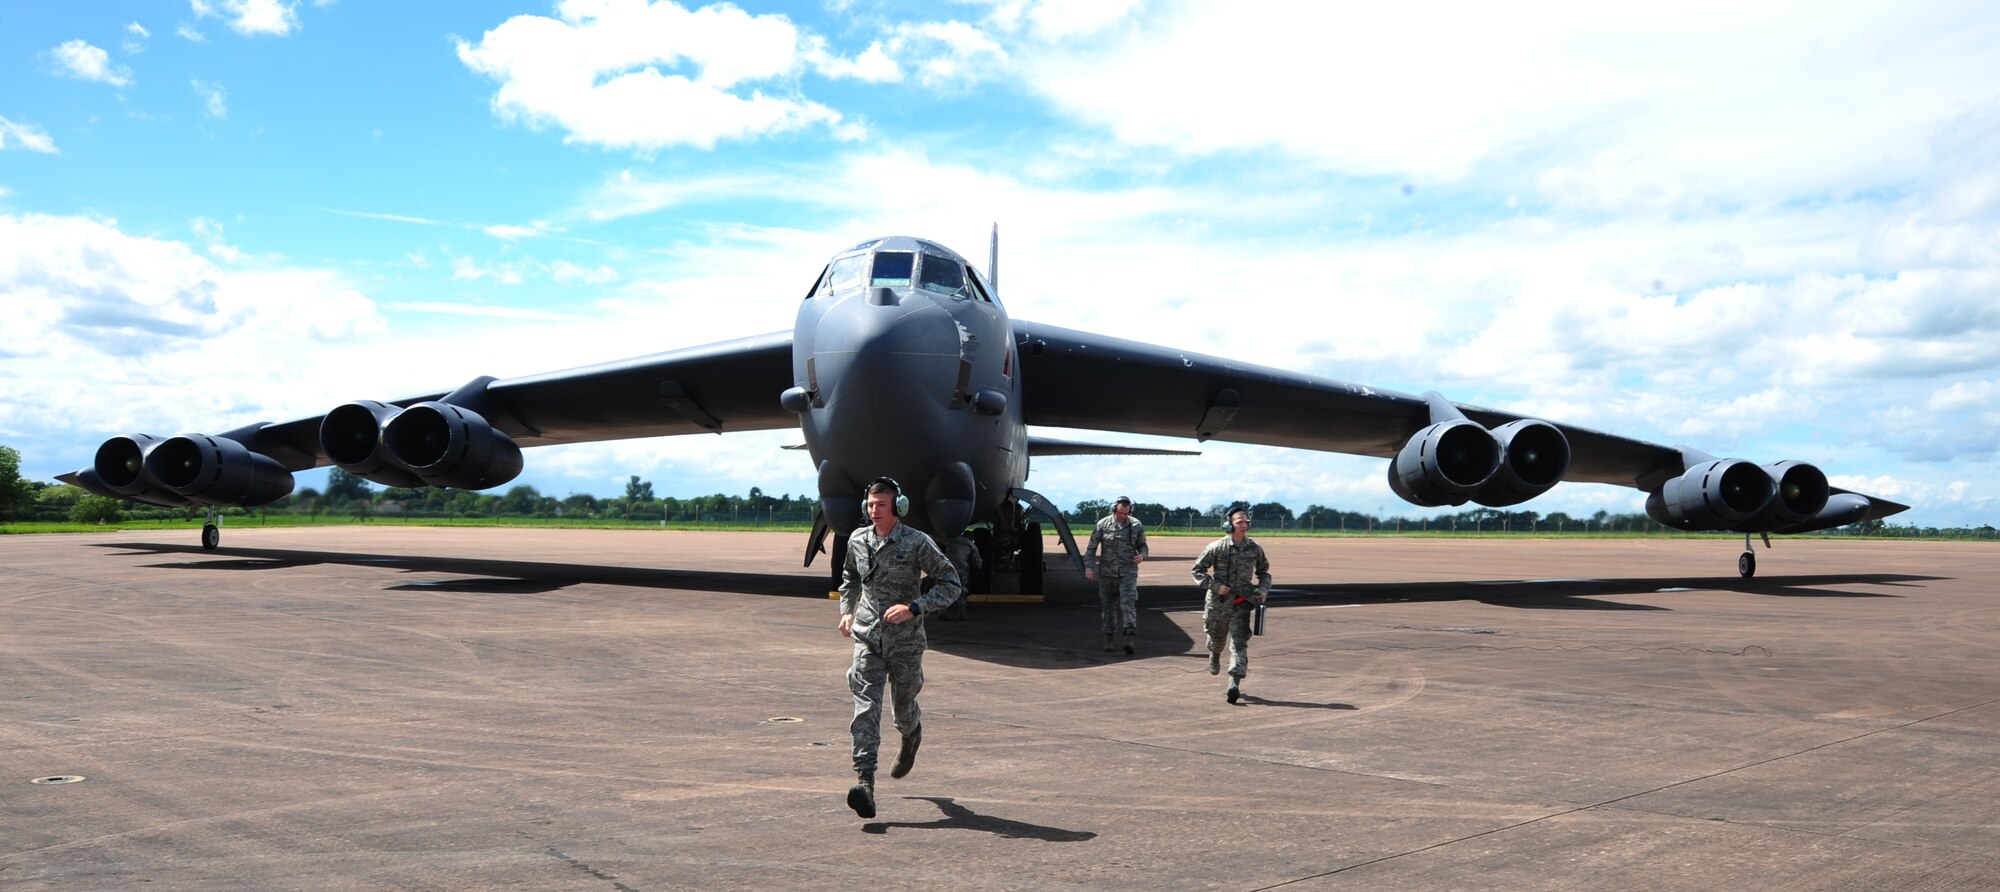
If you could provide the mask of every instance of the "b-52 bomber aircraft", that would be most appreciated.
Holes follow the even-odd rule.
[[[1750,535],[1806,532],[1889,516],[1908,506],[1832,487],[1817,467],[1798,459],[1759,464],[1451,402],[1436,393],[1412,395],[1009,318],[988,278],[955,252],[923,238],[893,237],[864,241],[836,254],[806,291],[794,329],[510,380],[480,376],[455,389],[388,401],[357,400],[308,417],[208,434],[114,436],[98,447],[92,465],[58,478],[99,494],[163,505],[207,507],[202,545],[219,546],[218,506],[255,506],[291,493],[294,472],[331,464],[384,486],[483,489],[508,483],[523,469],[523,447],[629,438],[799,427],[816,470],[821,513],[805,549],[807,566],[832,532],[835,577],[844,558],[846,532],[861,524],[863,490],[879,477],[899,481],[910,502],[905,521],[935,535],[987,524],[980,540],[998,566],[992,590],[1040,591],[1042,534],[1029,511],[1049,516],[1071,560],[1082,561],[1057,508],[1025,486],[1034,456],[1173,452],[1048,439],[1028,434],[1032,424],[1381,456],[1392,491],[1416,506],[1515,506],[1564,481],[1612,484],[1643,490],[1649,515],[1678,530],[1743,532],[1742,576],[1756,572]],[[998,272],[997,228],[987,270]]]

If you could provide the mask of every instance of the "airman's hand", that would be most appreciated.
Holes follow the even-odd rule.
[[[894,604],[883,613],[883,619],[892,624],[900,624],[912,619],[914,615],[908,606],[903,604]]]
[[[844,637],[852,637],[851,628],[853,620],[852,614],[843,614],[838,624],[838,629]]]

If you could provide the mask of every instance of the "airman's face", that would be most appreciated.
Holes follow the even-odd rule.
[[[895,495],[891,492],[869,493],[864,502],[864,510],[871,523],[880,526],[892,521],[895,517],[894,506]]]
[[[1247,532],[1252,526],[1250,516],[1246,513],[1235,513],[1231,517],[1232,530],[1236,533],[1242,534]]]
[[[1122,521],[1128,518],[1131,512],[1131,507],[1129,503],[1119,503],[1114,506],[1114,514],[1117,519]]]

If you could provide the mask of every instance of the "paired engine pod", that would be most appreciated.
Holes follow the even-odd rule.
[[[187,434],[165,440],[149,451],[144,460],[145,472],[166,488],[197,503],[219,505],[261,505],[282,498],[293,490],[294,482],[292,474],[269,456],[254,452],[234,440],[205,434]]]
[[[1488,507],[1504,507],[1519,504],[1546,492],[1563,479],[1570,462],[1571,452],[1567,439],[1557,427],[1546,422],[1532,419],[1522,419],[1502,425],[1492,432],[1502,451],[1503,459],[1489,481],[1474,494],[1473,501]]]
[[[163,438],[147,434],[130,434],[109,438],[101,444],[95,454],[92,466],[78,475],[79,482],[86,489],[100,495],[131,499],[161,506],[177,507],[191,504],[189,499],[168,489],[148,473],[145,466],[147,456],[163,442]]]
[[[1697,531],[1730,530],[1765,511],[1776,495],[1777,483],[1763,468],[1738,458],[1701,462],[1690,467],[1681,475],[1666,482],[1660,492],[1649,495],[1646,504],[1647,513],[1662,524],[1684,530]]]
[[[1462,418],[1433,424],[1421,430],[1409,440],[1389,466],[1388,482],[1395,494],[1413,504],[1426,507],[1463,504],[1493,477],[1501,462],[1501,445],[1492,432],[1475,422]]]
[[[1763,515],[1780,527],[1790,526],[1817,516],[1827,505],[1831,491],[1826,476],[1814,465],[1799,461],[1782,461],[1762,466],[1775,483],[1776,495]]]
[[[437,487],[483,489],[501,485],[517,477],[524,465],[520,447],[473,410],[441,402],[423,402],[410,406],[394,416],[382,428],[381,445],[392,461],[417,475],[426,484]]]
[[[427,482],[411,470],[396,463],[383,447],[383,428],[403,410],[398,407],[372,400],[363,400],[344,404],[327,413],[322,419],[319,436],[323,452],[337,466],[364,479],[386,486],[414,488],[425,486]]]

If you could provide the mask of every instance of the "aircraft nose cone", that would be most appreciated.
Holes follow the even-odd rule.
[[[848,408],[881,407],[900,414],[907,405],[918,403],[948,404],[959,355],[958,327],[949,314],[925,302],[899,301],[883,305],[872,300],[847,302],[829,312],[817,329],[814,352],[820,383],[832,402],[845,394],[866,394]]]

